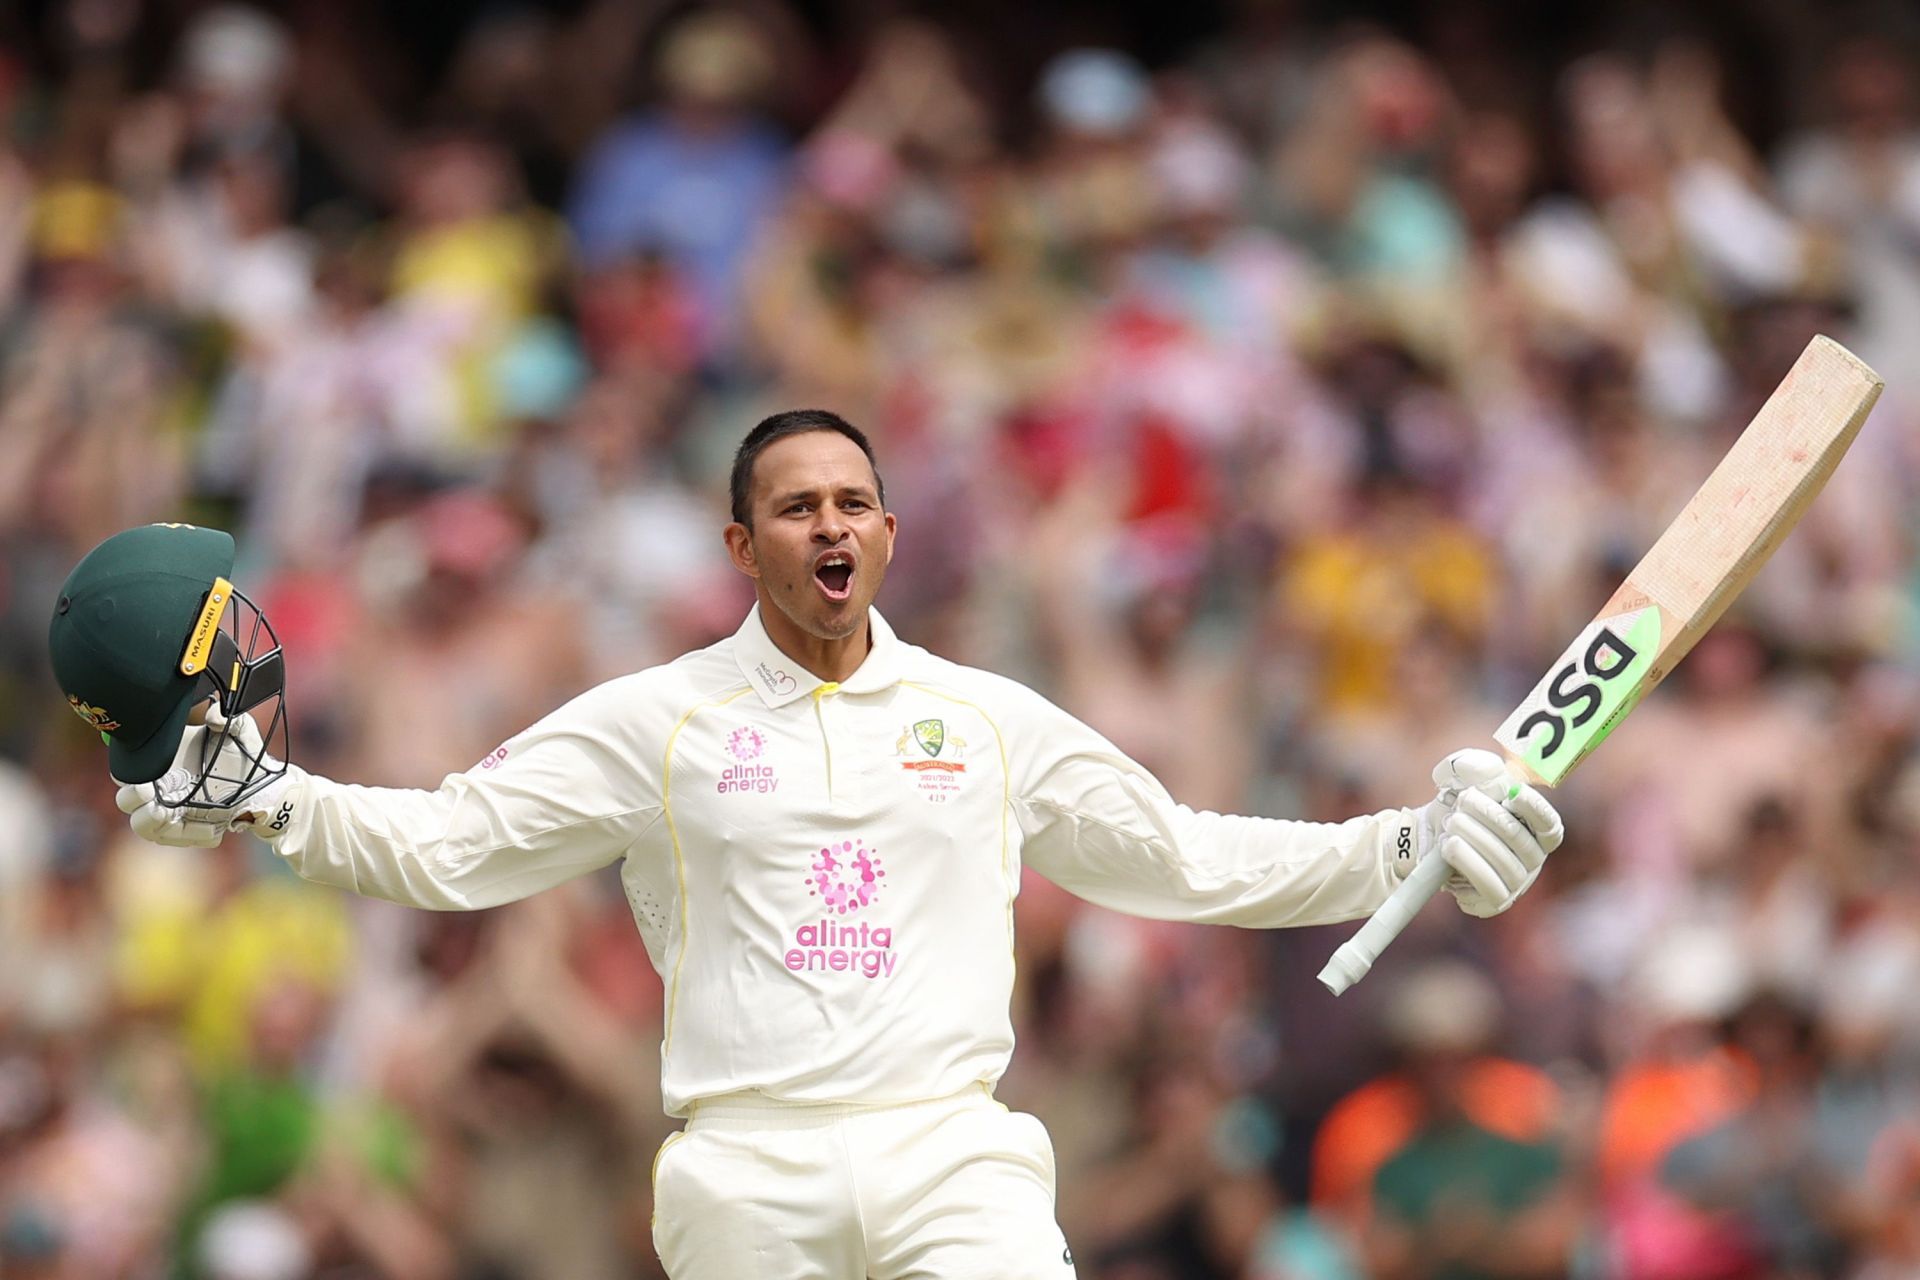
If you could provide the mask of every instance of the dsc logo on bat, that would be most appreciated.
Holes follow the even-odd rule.
[[[1577,663],[1570,663],[1558,669],[1548,681],[1546,697],[1553,710],[1536,710],[1519,725],[1518,736],[1528,740],[1537,728],[1546,727],[1549,736],[1539,745],[1542,755],[1551,756],[1562,744],[1569,725],[1579,729],[1591,720],[1603,701],[1600,681],[1612,681],[1619,677],[1637,655],[1634,649],[1611,630],[1603,628],[1593,640]],[[1571,685],[1567,683],[1582,675],[1592,678]],[[1565,719],[1559,712],[1569,712]]]
[[[1650,606],[1592,622],[1495,734],[1496,740],[1549,784],[1556,783],[1583,756],[1602,740],[1635,701],[1660,645],[1659,609]]]

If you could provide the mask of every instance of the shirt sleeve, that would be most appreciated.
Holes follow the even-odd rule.
[[[1029,690],[1020,689],[1008,725],[1010,802],[1022,832],[1024,863],[1054,883],[1098,905],[1149,918],[1268,927],[1333,923],[1370,914],[1397,888],[1390,851],[1403,828],[1411,832],[1411,812],[1397,808],[1339,823],[1314,823],[1197,811],[1174,801],[1160,782],[1098,733]]]
[[[471,770],[448,776],[436,791],[364,787],[313,776],[304,778],[287,831],[276,842],[276,850],[302,878],[402,904],[437,910],[481,909],[515,901],[604,866],[622,856],[661,815],[659,761],[633,726],[646,717],[614,714],[622,700],[616,684],[586,693],[513,738]]]

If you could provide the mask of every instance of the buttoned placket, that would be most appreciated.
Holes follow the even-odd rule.
[[[812,698],[816,713],[816,720],[820,731],[825,762],[825,774],[828,800],[834,799],[834,780],[831,736],[825,718],[825,699],[838,691],[840,687],[837,682],[825,682],[813,689]]]

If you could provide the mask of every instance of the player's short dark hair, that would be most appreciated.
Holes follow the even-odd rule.
[[[730,478],[731,517],[736,522],[751,527],[750,503],[754,466],[758,456],[768,445],[787,437],[819,431],[831,431],[842,435],[859,447],[873,469],[880,506],[885,507],[884,483],[880,478],[874,452],[865,434],[837,414],[822,409],[801,409],[781,412],[763,419],[744,438],[734,456]]]

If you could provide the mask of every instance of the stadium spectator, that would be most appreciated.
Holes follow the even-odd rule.
[[[1019,905],[1018,1063],[1002,1092],[1053,1128],[1079,1275],[1094,1280],[1483,1274],[1485,1243],[1427,1233],[1439,1181],[1483,1196],[1514,1270],[1639,1280],[1804,1274],[1903,1280],[1920,1264],[1915,922],[1920,922],[1915,398],[1900,368],[1920,335],[1920,61],[1906,15],[1798,1],[1668,12],[1607,0],[1553,23],[1497,22],[1468,0],[1345,13],[1314,5],[867,8],[783,3],[340,6],[58,1],[0,10],[0,901],[0,1269],[11,1278],[654,1275],[646,1156],[657,1143],[658,988],[609,879],[467,927],[309,899],[243,844],[192,860],[118,836],[94,731],[58,711],[43,652],[50,596],[80,554],[129,524],[182,519],[235,530],[244,589],[267,605],[288,651],[294,758],[348,776],[430,785],[584,687],[730,632],[741,602],[711,530],[730,446],[761,411],[817,403],[871,426],[905,530],[884,610],[905,637],[1041,687],[1153,766],[1189,804],[1310,816],[1363,811],[1421,784],[1433,749],[1490,731],[1658,533],[1816,330],[1837,335],[1891,378],[1886,397],[1825,496],[1727,620],[1564,792],[1572,844],[1520,909],[1476,932],[1424,916],[1361,990],[1332,1004],[1310,977],[1338,938],[1181,929],[1113,917],[1030,879]],[[1507,1015],[1496,1027],[1468,979],[1407,1004],[1385,994],[1442,956],[1491,982]]]

